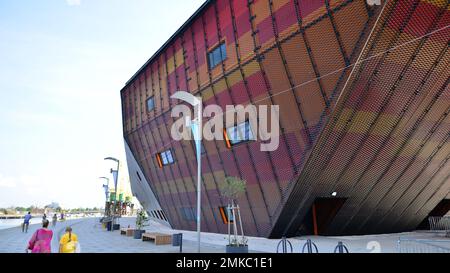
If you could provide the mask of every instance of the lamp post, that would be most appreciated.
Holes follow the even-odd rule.
[[[107,182],[107,184],[103,184],[103,187],[105,191],[105,217],[106,215],[106,205],[108,201],[109,197],[109,178],[105,177],[99,177],[99,179],[105,179]]]
[[[170,97],[173,99],[177,99],[188,103],[194,107],[194,115],[196,115],[193,120],[187,120],[187,126],[191,128],[194,134],[194,138],[196,146],[197,168],[197,235],[198,251],[200,254],[201,228],[201,152],[202,130],[202,100],[200,97],[196,97],[190,93],[185,91],[179,91]]]
[[[113,211],[113,223],[114,225],[115,216],[117,205],[117,187],[119,170],[120,162],[118,159],[112,157],[108,157],[103,160],[109,160],[113,161],[117,163],[117,169],[113,171],[112,167],[110,171],[113,175],[114,181],[114,194],[115,192]],[[111,231],[115,230],[112,227]]]

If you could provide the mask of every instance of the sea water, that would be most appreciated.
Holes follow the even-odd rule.
[[[0,219],[0,230],[5,229],[17,227],[20,227],[23,222],[23,219]],[[30,224],[35,224],[40,223],[41,219],[31,219],[30,222]]]

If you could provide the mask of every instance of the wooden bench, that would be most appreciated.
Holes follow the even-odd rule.
[[[172,242],[172,235],[160,233],[144,233],[142,236],[142,240],[145,241],[154,241],[155,245],[164,245],[171,244]]]
[[[133,236],[134,234],[134,229],[132,228],[123,228],[120,230],[120,234],[123,235],[125,235],[129,237]]]

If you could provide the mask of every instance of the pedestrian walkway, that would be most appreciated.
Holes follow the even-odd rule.
[[[29,241],[36,230],[41,227],[40,220],[33,219],[31,222],[32,224],[29,226],[28,233],[22,233],[21,227],[17,227],[1,230],[0,231],[0,253],[25,253]],[[83,221],[82,219],[75,219],[73,220],[69,220],[57,223],[56,227],[51,227],[54,233],[52,243],[52,252],[58,252],[58,241],[59,237],[58,235],[62,233],[67,225],[74,225],[79,223]]]
[[[171,245],[163,245],[157,246],[151,242],[144,242],[140,240],[120,235],[120,231],[108,231],[102,228],[99,218],[86,218],[80,219],[68,220],[64,222],[58,222],[56,227],[52,229],[54,232],[52,243],[52,253],[58,252],[59,244],[59,239],[64,233],[66,226],[72,226],[74,234],[77,234],[81,247],[82,253],[175,253],[179,252],[179,247],[174,247]],[[22,233],[21,228],[17,227],[3,230],[0,230],[0,253],[24,253],[28,242],[33,234],[41,225],[39,223],[30,225],[28,233]],[[211,245],[206,243],[202,245],[202,252],[211,253],[224,253],[224,247],[219,245]],[[183,241],[183,252],[192,253],[196,252],[197,248],[196,242],[190,241]],[[123,227],[134,226],[135,218],[123,218],[119,220]]]
[[[87,253],[169,253],[175,253],[179,252],[179,247],[174,247],[171,245],[161,245],[157,246],[151,242],[143,242],[142,240],[120,235],[120,231],[108,231],[102,228],[102,226],[98,218],[92,218],[77,224],[73,225],[73,232],[78,235],[78,237],[81,247],[82,252]],[[219,253],[224,252],[224,247],[216,245],[202,244],[202,252],[213,253]],[[183,241],[183,252],[191,253],[196,252],[197,246],[195,242],[189,241]],[[135,218],[122,218],[120,221],[121,227],[135,227]],[[167,234],[173,234],[171,232]]]
[[[52,243],[52,252],[58,252],[58,243],[67,226],[72,226],[74,233],[78,235],[82,253],[178,253],[180,248],[170,245],[156,245],[151,242],[147,242],[131,237],[120,235],[120,231],[108,231],[103,228],[98,218],[82,218],[58,222],[54,229],[54,235]],[[307,239],[311,239],[317,246],[320,253],[332,253],[339,242],[343,242],[348,248],[350,253],[369,253],[373,252],[390,253],[397,252],[398,238],[428,239],[443,239],[430,232],[412,232],[408,233],[379,235],[332,237],[311,236],[292,238],[288,239],[292,244],[294,253],[300,253]],[[20,227],[0,230],[0,253],[24,253],[28,242],[34,231],[42,225],[39,224],[30,225],[28,233],[22,233]],[[169,234],[183,233],[183,253],[197,253],[197,235],[196,231],[175,230],[156,222],[151,221],[149,225],[144,228],[147,232],[157,232]],[[228,236],[224,234],[203,233],[201,239],[201,248],[203,253],[224,253],[227,242]],[[272,239],[248,237],[249,252],[264,252],[275,253],[280,240]],[[119,220],[121,227],[135,227],[135,218],[124,217]]]

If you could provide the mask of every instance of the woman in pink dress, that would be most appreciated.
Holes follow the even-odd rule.
[[[43,224],[43,228],[37,230],[33,235],[31,239],[28,244],[28,250],[31,250],[32,253],[51,253],[51,242],[53,234],[52,230],[48,230],[49,221],[44,219]]]

